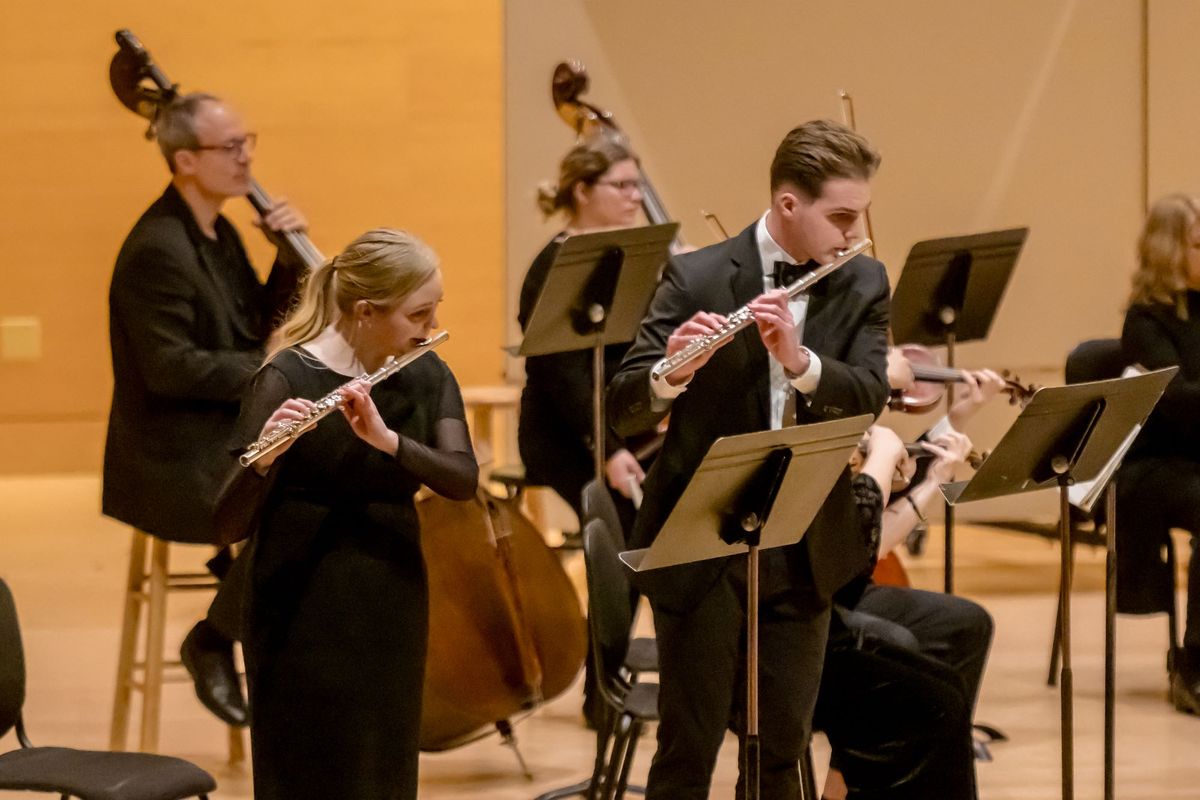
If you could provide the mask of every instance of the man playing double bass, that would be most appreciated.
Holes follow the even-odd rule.
[[[883,264],[859,255],[815,287],[810,296],[789,300],[780,287],[798,279],[793,265],[828,261],[857,238],[859,219],[870,203],[870,182],[880,159],[865,138],[836,123],[814,120],[790,131],[777,149],[770,171],[771,204],[765,215],[735,238],[671,260],[636,339],[609,389],[608,406],[614,426],[622,436],[649,428],[670,410],[671,418],[663,449],[644,484],[645,498],[633,530],[631,547],[650,545],[712,443],[719,437],[867,413],[877,414],[887,398],[886,339],[889,287]],[[658,747],[646,786],[648,800],[706,799],[723,732],[743,701],[746,559],[730,557],[639,574],[637,581],[651,602],[660,651],[661,681]],[[797,764],[808,742],[829,620],[831,594],[868,564],[875,544],[863,539],[846,471],[800,543],[761,555],[760,638],[761,797],[791,800],[799,795]],[[757,322],[718,348],[655,383],[649,373],[658,360],[717,330],[728,314],[748,303]]]
[[[176,98],[162,108],[156,120],[157,141],[171,173],[170,185],[133,226],[119,253],[109,289],[110,333],[114,381],[103,468],[103,513],[167,541],[214,543],[212,507],[228,464],[228,439],[233,432],[242,393],[262,361],[265,339],[289,303],[301,277],[301,264],[289,262],[283,247],[266,284],[260,284],[233,225],[219,213],[227,199],[248,193],[255,137],[231,107],[213,95],[194,93]],[[247,711],[233,663],[232,644],[240,629],[240,590],[223,590],[209,615],[185,639],[182,656],[204,705],[229,724],[245,725]],[[281,199],[261,221],[267,235],[306,229],[305,218]]]

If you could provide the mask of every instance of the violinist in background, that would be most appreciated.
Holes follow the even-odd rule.
[[[109,321],[114,383],[103,466],[103,513],[164,540],[200,544],[216,542],[211,508],[228,459],[225,446],[236,420],[240,396],[262,361],[264,344],[271,329],[287,309],[302,274],[302,265],[288,260],[290,251],[282,247],[265,285],[259,283],[235,227],[220,213],[226,200],[249,192],[255,137],[235,110],[215,96],[194,92],[177,98],[162,109],[156,121],[157,142],[172,175],[169,185],[132,228],[118,255],[109,291]],[[197,624],[184,641],[181,655],[204,705],[229,725],[246,725],[247,711],[233,660],[233,641],[240,637],[240,588],[220,591],[207,619]],[[306,229],[305,217],[281,198],[260,223],[266,235]],[[219,579],[229,567],[228,553],[209,562]]]
[[[815,727],[825,733],[833,749],[830,771],[822,797],[826,800],[885,798],[971,800],[976,796],[972,736],[973,703],[991,635],[991,620],[981,607],[960,598],[900,587],[864,585],[865,579],[837,593],[814,720]],[[896,478],[911,479],[913,463],[895,432],[877,424],[865,435],[859,469],[852,484],[863,530],[884,555],[900,542],[915,522],[907,513],[933,504],[923,489],[951,479],[971,446],[964,434],[947,434],[925,446],[933,457],[926,480],[898,500],[892,491]],[[916,634],[943,633],[945,647],[930,650]],[[873,589],[885,592],[865,604],[860,601]],[[967,630],[979,634],[969,639],[961,634]]]
[[[816,720],[834,745],[833,771],[824,795],[831,800],[846,796],[839,781],[841,769],[852,788],[915,792],[880,796],[974,797],[974,776],[971,725],[994,628],[990,615],[977,603],[954,595],[873,583],[868,571],[835,594],[835,611]],[[893,473],[904,473],[902,484],[886,498],[880,528],[878,558],[889,555],[941,502],[940,484],[951,481],[971,451],[971,441],[961,431],[972,416],[1006,387],[1006,380],[992,370],[963,371],[962,383],[950,412],[920,438],[931,458],[896,458]],[[888,380],[893,391],[908,391],[914,381],[911,366],[896,347],[888,355]],[[869,695],[875,698],[862,708],[892,709],[876,725],[844,724],[856,718],[849,711]],[[891,453],[896,435],[879,425],[872,427],[867,459],[879,441]],[[905,652],[919,654],[947,667],[945,674],[925,671],[902,656]],[[931,730],[944,732],[946,725],[954,732],[951,738],[927,736]],[[892,759],[879,759],[877,750],[885,746]],[[944,715],[928,718],[929,708],[943,709]],[[928,796],[917,789],[940,789]]]
[[[1149,211],[1139,240],[1138,261],[1121,338],[1125,359],[1151,370],[1177,366],[1181,369],[1165,390],[1118,472],[1118,610],[1144,614],[1174,607],[1170,591],[1175,584],[1160,555],[1164,541],[1170,546],[1169,528],[1183,528],[1192,534],[1192,555],[1188,570],[1187,613],[1183,647],[1175,661],[1169,697],[1177,710],[1200,715],[1200,559],[1196,555],[1200,532],[1200,271],[1200,198],[1174,193],[1158,200]]]

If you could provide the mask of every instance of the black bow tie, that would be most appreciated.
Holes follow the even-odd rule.
[[[802,265],[792,263],[785,261],[775,261],[773,275],[775,288],[786,288],[820,266],[817,262],[811,260]]]

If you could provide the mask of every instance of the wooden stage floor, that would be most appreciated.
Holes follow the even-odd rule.
[[[0,479],[0,573],[13,585],[22,619],[29,676],[26,722],[34,743],[95,748],[106,747],[129,538],[125,528],[99,516],[99,481],[94,475]],[[993,745],[994,761],[977,767],[984,800],[1059,798],[1059,696],[1044,684],[1057,570],[1057,544],[1033,537],[959,525],[956,550],[957,588],[986,606],[996,619],[996,638],[982,691],[977,719],[1005,730],[1011,741]],[[1162,800],[1200,797],[1200,719],[1176,713],[1166,702],[1165,620],[1157,617],[1118,619],[1117,796],[1126,800]],[[529,800],[541,792],[580,779],[589,769],[594,737],[581,725],[579,684],[519,724],[516,731],[534,780],[521,778],[512,755],[493,737],[448,753],[423,756],[421,797],[433,800]],[[1073,607],[1076,698],[1076,797],[1101,798],[1103,666],[1102,551],[1080,550]],[[186,684],[173,684],[164,689],[162,752],[189,758],[215,774],[220,786],[213,800],[236,800],[252,797],[248,766],[227,765],[224,728],[199,705]],[[207,605],[207,595],[171,601],[167,641],[177,643]],[[941,587],[940,531],[933,532],[927,554],[907,561],[917,586]],[[730,798],[736,774],[736,745],[728,741],[719,761],[712,797]],[[634,768],[635,783],[643,780],[654,746],[650,737],[640,746]],[[818,736],[815,753],[820,774],[828,751]],[[204,560],[204,548],[175,548],[197,562]],[[578,581],[582,567],[574,556],[567,567]],[[11,733],[0,742],[5,751],[17,746]],[[0,792],[0,798],[31,796]]]

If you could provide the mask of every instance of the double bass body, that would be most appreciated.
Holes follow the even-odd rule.
[[[423,751],[447,750],[473,740],[488,729],[563,692],[577,676],[586,654],[586,626],[575,590],[554,553],[530,521],[519,513],[513,501],[496,499],[481,491],[475,501],[455,502],[434,495],[417,502],[429,585],[429,632],[420,744]]]

